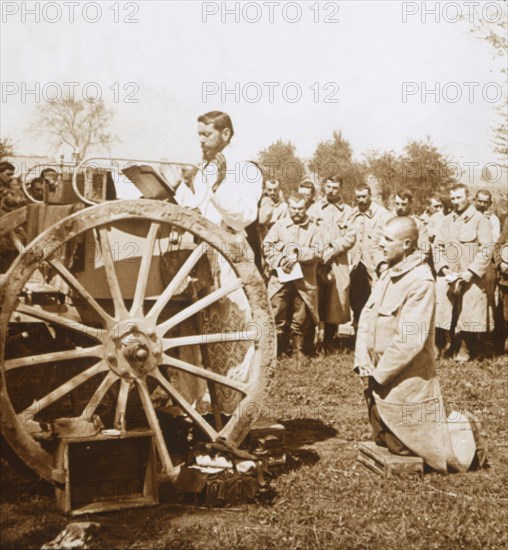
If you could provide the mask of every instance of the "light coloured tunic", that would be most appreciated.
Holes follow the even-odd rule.
[[[445,217],[437,234],[433,247],[435,269],[437,274],[437,298],[436,325],[442,328],[450,329],[454,310],[458,315],[456,331],[484,332],[493,330],[493,297],[488,288],[486,273],[491,266],[492,253],[494,248],[491,225],[487,217],[470,205],[461,215],[453,212]],[[450,296],[448,283],[440,271],[446,267],[453,273],[469,271],[474,274],[473,280],[465,286],[462,295],[457,297]]]
[[[351,270],[355,269],[361,263],[365,266],[372,280],[376,279],[375,267],[373,257],[373,249],[374,237],[377,231],[383,226],[388,215],[388,211],[382,206],[372,202],[369,208],[364,212],[360,211],[358,207],[353,208],[351,214],[350,222],[355,231],[356,237],[356,241],[349,253],[350,258]]]
[[[264,240],[263,249],[267,263],[272,271],[268,285],[268,293],[270,300],[283,286],[274,270],[280,265],[281,260],[288,249],[298,248],[299,254],[299,261],[302,270],[303,278],[293,281],[299,294],[307,306],[315,323],[319,322],[318,311],[316,274],[316,264],[320,260],[322,246],[317,225],[308,218],[301,224],[296,224],[288,217],[275,223]]]
[[[331,203],[324,199],[312,205],[311,216],[319,228],[322,242],[324,246],[323,251],[323,259],[330,252],[334,255],[330,263],[333,280],[330,285],[319,280],[321,286],[319,310],[321,321],[332,324],[344,324],[350,321],[350,307],[349,298],[350,276],[348,254],[355,242],[355,232],[350,223],[352,208],[344,203]]]

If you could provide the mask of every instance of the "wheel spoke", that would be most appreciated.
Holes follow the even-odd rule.
[[[20,313],[54,324],[65,327],[69,329],[83,334],[96,340],[101,341],[105,338],[107,331],[103,329],[88,326],[82,323],[67,318],[60,315],[44,311],[43,309],[23,304],[18,304],[15,311],[16,313]]]
[[[115,317],[120,318],[125,317],[127,313],[120,286],[116,273],[113,256],[112,256],[109,239],[106,228],[102,227],[97,229],[99,236],[101,248],[101,252],[106,276],[114,306],[115,312]]]
[[[148,422],[155,435],[155,440],[158,453],[163,469],[169,475],[174,468],[174,467],[168,452],[162,431],[160,427],[156,413],[152,403],[148,389],[146,385],[146,381],[142,379],[136,379],[137,384],[140,396]]]
[[[111,386],[119,379],[114,373],[110,371],[103,380],[92,396],[88,404],[81,414],[81,418],[82,418],[90,422],[97,408],[106,395]]]
[[[27,219],[27,208],[28,207],[24,206],[13,211],[7,214],[0,216],[2,218],[2,222],[0,225],[0,238],[26,223]]]
[[[183,321],[191,317],[203,309],[214,303],[220,299],[237,290],[242,287],[242,283],[240,279],[236,279],[235,281],[214,291],[192,304],[164,322],[156,328],[159,337],[163,337],[166,332]]]
[[[158,223],[152,222],[147,237],[147,242],[144,248],[139,270],[132,306],[130,311],[131,315],[138,315],[142,316],[143,312],[143,303],[145,296],[152,258],[153,256],[156,238],[160,228],[160,224]]]
[[[179,270],[169,284],[158,298],[148,314],[147,319],[154,321],[156,321],[161,312],[173,296],[176,291],[180,286],[206,251],[206,247],[203,245],[199,245],[189,256],[182,265]]]
[[[71,350],[67,350],[42,354],[14,359],[5,360],[5,367],[6,371],[22,367],[34,365],[40,365],[89,357],[102,357],[103,348],[102,344],[87,348],[78,348]]]
[[[33,419],[34,416],[44,409],[88,380],[97,374],[105,371],[108,369],[102,360],[98,362],[98,363],[77,375],[72,378],[42,398],[36,401],[29,407],[19,414],[21,421],[26,422]]]
[[[170,394],[171,398],[175,401],[203,432],[206,435],[212,440],[214,440],[218,437],[218,433],[216,431],[187,401],[178,391],[162,374],[157,368],[149,374],[154,377],[166,391]]]
[[[20,254],[24,252],[25,248],[20,238],[16,235],[15,231],[10,231],[8,234],[16,249]]]
[[[211,370],[206,369],[164,354],[163,357],[163,365],[171,366],[209,381],[215,382],[228,387],[245,394],[247,393],[247,384],[243,383],[219,374]]]
[[[115,428],[125,432],[126,429],[126,412],[128,396],[130,389],[130,383],[123,379],[121,379],[119,392],[117,401],[114,424]]]
[[[76,278],[61,262],[55,259],[48,260],[48,262],[60,275],[67,283],[77,291],[98,314],[105,323],[108,328],[110,328],[115,324],[115,320],[100,306],[90,293]]]
[[[163,338],[162,340],[163,350],[166,351],[172,348],[184,346],[199,345],[204,345],[216,343],[249,341],[257,341],[259,338],[257,331],[252,330],[250,331],[244,331],[209,334],[204,334],[171,338]]]

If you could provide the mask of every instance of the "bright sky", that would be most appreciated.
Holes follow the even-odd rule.
[[[20,154],[48,153],[48,146],[42,138],[27,132],[38,98],[21,92],[39,87],[41,102],[56,90],[47,83],[79,82],[74,91],[79,98],[87,83],[97,82],[108,105],[116,111],[111,131],[122,139],[110,148],[115,155],[144,159],[166,159],[197,162],[200,153],[195,122],[198,115],[210,110],[224,110],[232,116],[238,144],[252,157],[279,138],[295,143],[299,155],[310,158],[319,140],[330,139],[333,131],[339,129],[352,146],[357,159],[371,149],[400,151],[408,139],[425,139],[429,134],[435,144],[459,163],[472,162],[488,163],[498,160],[491,150],[491,128],[498,123],[494,109],[503,99],[493,100],[505,86],[498,66],[507,60],[494,61],[489,45],[470,34],[471,23],[467,22],[471,2],[445,2],[438,5],[438,15],[430,13],[436,3],[386,1],[332,2],[280,2],[239,3],[239,22],[223,8],[235,8],[235,2],[163,1],[123,2],[100,1],[101,15],[93,2],[75,2],[74,22],[69,22],[72,2],[62,2],[60,21],[48,22],[58,17],[56,2],[3,2],[1,50],[2,106],[1,135],[13,139]],[[435,89],[439,85],[439,102],[423,88]],[[221,96],[221,90],[234,90],[236,82],[240,93]],[[498,18],[494,1],[488,17]],[[123,102],[131,91],[137,103]],[[465,19],[455,23],[458,7]],[[40,22],[26,11],[36,9]],[[403,86],[409,92],[403,102]],[[458,92],[462,94],[458,101],[452,102]],[[326,96],[339,102],[324,102]],[[210,94],[202,96],[205,85]]]

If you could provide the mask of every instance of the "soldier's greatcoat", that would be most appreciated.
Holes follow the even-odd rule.
[[[271,271],[268,287],[268,293],[270,300],[283,286],[276,274],[275,269],[280,266],[281,259],[291,249],[297,248],[303,277],[292,282],[311,313],[314,323],[319,323],[317,297],[316,264],[320,260],[322,245],[319,239],[318,228],[308,217],[302,224],[295,224],[290,218],[286,217],[276,222],[270,230],[263,243],[264,254]]]
[[[258,218],[258,223],[260,232],[261,240],[264,240],[268,232],[275,223],[288,215],[288,204],[283,199],[281,194],[277,203],[274,202],[270,197],[266,196],[262,197],[259,205]]]
[[[452,314],[457,315],[456,331],[477,332],[493,331],[493,299],[488,287],[486,273],[490,267],[493,249],[492,228],[489,219],[471,205],[460,214],[453,212],[446,216],[437,232],[433,247],[434,263],[437,275],[437,296],[436,325],[447,330],[452,326]],[[470,270],[474,275],[472,281],[463,287],[462,293],[452,295],[449,284],[441,272],[446,266],[453,274]]]
[[[376,276],[373,255],[373,249],[374,237],[377,231],[381,229],[388,215],[388,211],[382,206],[372,202],[369,208],[364,213],[357,207],[352,208],[350,222],[355,230],[356,236],[356,241],[349,254],[350,258],[351,270],[353,270],[359,263],[363,263],[369,273],[371,280],[375,280]]]
[[[355,357],[355,369],[368,368],[374,381],[373,394],[381,419],[402,443],[433,468],[444,473],[449,469],[466,470],[474,458],[474,445],[459,459],[456,454],[449,426],[445,415],[440,388],[435,369],[434,333],[435,285],[430,267],[422,261],[421,254],[417,252],[382,274],[361,314],[358,330]],[[461,436],[471,436],[470,424],[465,420]]]
[[[350,276],[348,256],[348,252],[355,243],[355,231],[350,222],[352,208],[344,203],[330,203],[325,199],[314,204],[309,210],[309,214],[319,227],[322,242],[324,246],[323,251],[323,258],[331,251],[333,255],[329,264],[331,269],[331,280],[329,285],[321,280],[317,282],[323,286],[320,290],[320,302],[319,307],[320,319],[326,323],[335,324],[344,324],[350,320],[350,305],[349,298]]]

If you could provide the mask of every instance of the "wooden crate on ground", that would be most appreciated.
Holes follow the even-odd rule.
[[[424,462],[420,457],[410,456],[402,456],[393,454],[385,448],[379,446],[372,442],[360,442],[358,448],[358,460],[370,469],[385,478],[396,476],[414,476],[423,477]]]
[[[73,515],[111,511],[121,509],[154,505],[158,504],[158,493],[156,479],[155,451],[153,432],[148,430],[136,430],[117,436],[99,434],[93,437],[79,438],[62,438],[56,455],[55,470],[60,474],[61,482],[56,487],[57,504],[64,511]]]

